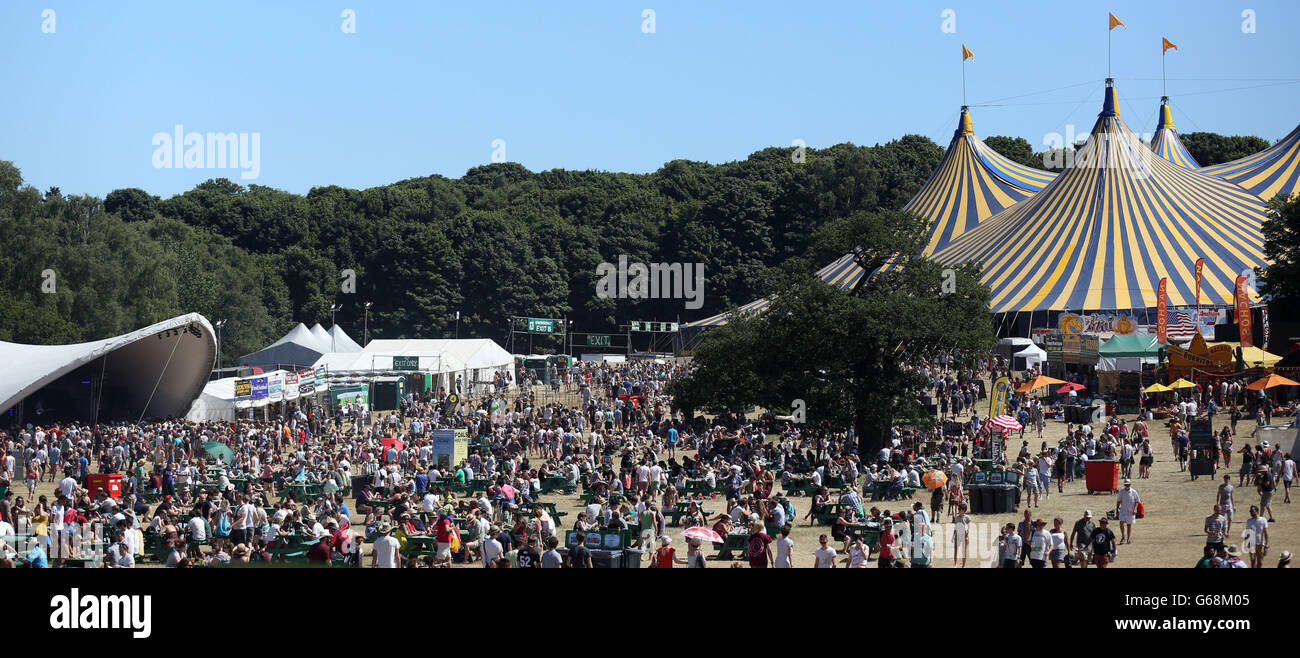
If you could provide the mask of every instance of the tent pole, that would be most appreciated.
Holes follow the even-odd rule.
[[[167,370],[174,355],[175,351],[184,335],[184,333],[180,333],[177,337],[167,361],[164,366],[157,379],[149,397],[142,409],[137,422],[141,422],[154,396],[163,376]]]

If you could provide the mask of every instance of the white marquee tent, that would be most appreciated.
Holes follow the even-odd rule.
[[[437,385],[451,389],[458,377],[462,383],[474,383],[473,392],[482,393],[489,389],[493,373],[498,370],[510,371],[513,366],[513,356],[491,339],[395,339],[371,341],[360,353],[335,352],[323,354],[313,367],[325,366],[330,381],[351,380],[368,380],[378,377],[410,374],[414,372],[432,373],[438,376]],[[394,370],[393,364],[394,357],[415,357],[418,364],[418,370]]]

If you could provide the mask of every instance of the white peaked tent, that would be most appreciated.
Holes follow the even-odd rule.
[[[310,328],[310,331],[318,340],[326,352],[337,351],[330,348],[332,339],[328,331],[319,323]]]
[[[1047,357],[1045,350],[1032,343],[1020,351],[1013,355],[1018,364],[1020,359],[1024,359],[1024,367],[1019,369],[1032,369],[1035,365],[1040,364],[1046,361]]]
[[[56,413],[92,417],[96,405],[89,382],[99,379],[105,392],[99,399],[101,413],[113,414],[112,420],[173,416],[182,414],[200,392],[216,358],[216,344],[211,326],[201,314],[193,313],[166,320],[120,336],[80,344],[43,346],[0,342],[0,413],[26,400],[26,421],[38,420],[43,408]]]
[[[332,339],[333,343],[327,345],[329,352],[360,352],[364,349],[351,338],[337,325],[333,325],[328,332]]]
[[[199,396],[195,399],[186,415],[186,420],[197,422],[233,422],[237,417],[237,409],[234,399],[234,383],[237,378],[231,377],[208,382]]]
[[[241,356],[240,363],[252,366],[266,366],[291,365],[304,366],[312,364],[324,353],[330,351],[328,341],[322,344],[319,338],[302,323],[298,324],[278,340],[262,350]]]

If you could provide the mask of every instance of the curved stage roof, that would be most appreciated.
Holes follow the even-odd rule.
[[[1222,306],[1232,303],[1235,279],[1245,269],[1266,266],[1260,227],[1266,211],[1260,199],[1232,183],[1157,157],[1121,120],[1112,84],[1108,79],[1104,107],[1085,146],[1077,152],[1075,161],[1040,193],[990,219],[933,256],[944,265],[973,261],[983,263],[982,280],[991,287],[990,311],[998,313],[1044,310],[1108,310],[1155,307],[1158,279],[1168,276],[1169,305],[1196,305],[1191,272],[1197,257],[1206,258],[1201,301]]]
[[[183,415],[203,388],[216,357],[216,343],[211,326],[201,314],[193,313],[166,320],[121,336],[80,344],[44,346],[0,342],[0,412],[7,411],[25,399],[34,396],[40,397],[43,389],[70,374],[79,374],[88,378],[80,383],[89,387],[81,390],[73,381],[57,395],[49,399],[72,403],[75,397],[86,401],[91,381],[102,377],[102,385],[114,403],[113,409],[133,420],[138,417],[167,417]],[[25,422],[38,422],[39,409],[25,415]],[[68,410],[46,404],[51,413],[65,414]]]

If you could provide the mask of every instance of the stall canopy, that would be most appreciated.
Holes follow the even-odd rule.
[[[1241,346],[1239,342],[1206,342],[1207,347],[1213,347],[1219,345],[1226,345],[1233,349],[1234,356],[1238,347],[1242,347],[1242,360],[1247,367],[1259,366],[1268,367],[1274,367],[1281,361],[1283,357],[1267,352],[1260,348],[1255,346]]]
[[[421,372],[439,374],[439,385],[450,389],[459,377],[462,382],[477,383],[476,392],[482,392],[495,371],[510,371],[513,367],[513,359],[509,352],[490,339],[392,339],[371,341],[361,352],[346,353],[334,352],[322,354],[312,367],[324,367],[331,381],[345,380],[368,381],[381,376],[397,376]]]
[[[0,342],[0,413],[19,405],[25,422],[67,418],[88,419],[98,418],[117,420],[181,415],[200,391],[215,360],[216,346],[210,325],[203,316],[193,313],[172,318],[119,336],[86,343],[63,345],[29,345]],[[98,382],[100,393],[95,395],[93,382]]]
[[[1134,333],[1136,334],[1116,334],[1098,349],[1099,360],[1097,370],[1104,371],[1140,372],[1144,364],[1153,364],[1158,361],[1161,344],[1157,342],[1157,337],[1150,334]]]
[[[1046,352],[1036,345],[1031,344],[1013,355],[1017,363],[1013,367],[1014,369],[1023,370],[1031,369],[1035,366],[1045,361],[1047,357]],[[1022,358],[1024,361],[1023,366],[1019,365]]]

